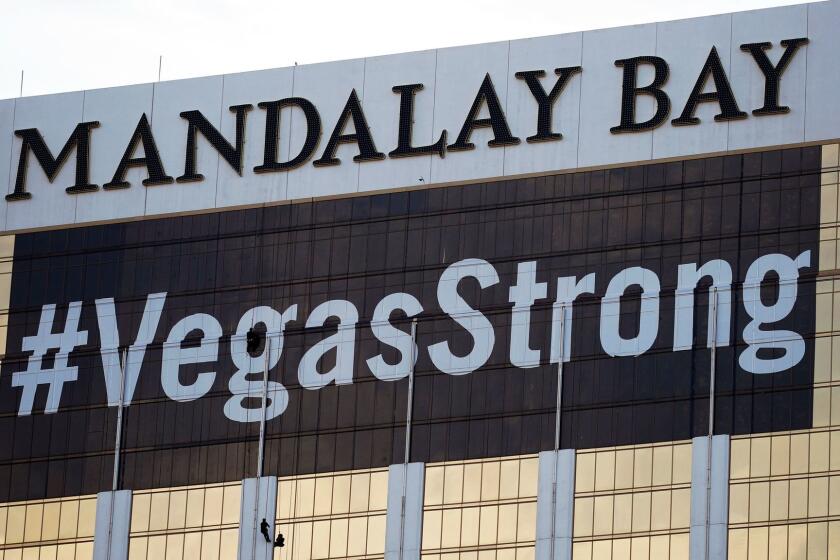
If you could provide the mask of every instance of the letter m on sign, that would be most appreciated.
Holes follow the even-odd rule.
[[[51,183],[55,178],[71,153],[75,148],[76,156],[75,183],[65,190],[71,194],[94,191],[99,187],[89,182],[90,129],[100,126],[98,121],[78,123],[56,158],[54,157],[39,131],[35,128],[18,130],[14,133],[22,140],[14,191],[5,197],[11,201],[31,198],[31,193],[26,192],[26,178],[30,150]]]

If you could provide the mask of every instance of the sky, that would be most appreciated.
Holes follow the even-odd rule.
[[[378,55],[626,25],[801,3],[801,0],[636,0],[632,1],[598,0],[419,0],[412,2],[376,0],[75,0],[0,0],[4,12],[0,27],[0,99],[19,96],[23,69],[23,94],[27,96],[157,81],[160,64],[161,79],[168,80]]]

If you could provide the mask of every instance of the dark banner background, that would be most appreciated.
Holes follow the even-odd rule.
[[[110,488],[116,409],[107,407],[94,299],[116,297],[121,343],[133,343],[148,293],[169,292],[155,339],[159,344],[178,320],[197,311],[214,315],[224,327],[212,393],[191,403],[174,403],[160,389],[160,345],[149,346],[132,403],[125,411],[122,487],[135,489],[241,479],[256,474],[258,424],[232,423],[222,413],[233,368],[228,341],[243,313],[255,305],[269,305],[280,311],[297,303],[299,320],[288,326],[281,363],[269,375],[290,389],[290,407],[267,425],[266,473],[279,475],[371,467],[402,461],[407,381],[387,382],[373,378],[364,361],[384,350],[366,327],[375,305],[383,296],[400,290],[415,295],[425,307],[418,329],[419,357],[415,390],[412,461],[435,461],[530,453],[553,447],[556,365],[549,365],[550,306],[556,294],[556,277],[596,273],[596,294],[602,295],[610,278],[624,268],[641,265],[658,273],[662,285],[659,332],[654,348],[638,358],[609,358],[599,346],[599,298],[583,297],[574,306],[573,361],[564,368],[562,446],[580,448],[685,439],[707,432],[710,353],[705,347],[707,290],[698,291],[695,315],[695,351],[673,352],[673,293],[679,264],[723,258],[732,265],[737,290],[733,299],[732,346],[718,349],[715,432],[732,434],[810,428],[812,411],[814,304],[818,249],[820,148],[808,148],[370,196],[18,235],[15,248],[7,354],[0,373],[0,501],[89,493]],[[808,342],[804,360],[790,371],[766,376],[751,375],[738,369],[742,330],[749,320],[741,303],[740,284],[749,265],[760,255],[777,252],[793,257],[810,248],[811,268],[802,271],[795,310],[775,327],[801,332]],[[80,328],[89,330],[88,345],[71,353],[70,364],[79,366],[79,380],[65,385],[58,414],[43,415],[47,386],[39,387],[32,416],[17,417],[21,389],[11,387],[12,372],[26,369],[21,337],[35,335],[43,304],[58,303],[53,331],[62,331],[69,301],[84,301]],[[483,368],[467,376],[450,376],[434,370],[425,348],[445,339],[464,355],[470,348],[470,337],[437,307],[436,289],[441,272],[451,263],[470,257],[489,260],[497,269],[501,282],[482,291],[471,279],[460,284],[460,294],[492,319],[497,337],[492,357]],[[329,299],[348,299],[359,308],[354,384],[311,391],[297,385],[297,366],[304,351],[325,336],[330,329],[302,329],[311,309]],[[538,280],[549,282],[549,299],[534,306],[530,346],[542,350],[542,366],[523,370],[509,365],[510,286],[515,283],[517,262],[538,260]],[[622,304],[622,335],[632,336],[638,324],[638,298],[626,297]],[[180,377],[187,384],[197,370],[185,366]],[[772,303],[774,286],[765,294]]]

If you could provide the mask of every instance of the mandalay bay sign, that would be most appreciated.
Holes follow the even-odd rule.
[[[513,131],[489,72],[485,75],[453,142],[444,128],[434,143],[421,146],[414,144],[415,98],[425,87],[423,83],[393,85],[392,91],[400,97],[397,138],[375,138],[356,90],[352,88],[324,147],[318,152],[324,126],[318,107],[305,96],[259,101],[256,106],[265,113],[263,162],[251,170],[256,174],[288,172],[309,163],[317,168],[341,165],[336,151],[344,144],[357,147],[354,162],[373,162],[391,158],[406,158],[431,155],[443,158],[450,153],[474,150],[473,131],[485,128],[491,134],[486,146],[496,149],[519,144],[524,134],[528,143],[562,142],[562,130],[553,130],[553,114],[570,82],[587,70],[580,65],[548,69],[524,69],[514,73],[517,82],[529,92],[537,115],[529,130]],[[694,127],[701,124],[697,109],[708,104],[720,111],[713,117],[716,123],[788,114],[792,109],[781,101],[783,76],[797,55],[810,42],[806,37],[782,39],[775,48],[770,41],[740,44],[741,55],[751,58],[763,82],[763,105],[743,108],[715,45],[711,47],[687,99],[679,100],[679,115],[669,121],[673,127]],[[230,105],[235,131],[233,138],[225,137],[200,110],[184,110],[179,115],[187,124],[183,172],[174,179],[166,170],[147,114],[138,115],[133,133],[127,139],[122,157],[113,163],[113,176],[101,186],[106,192],[132,187],[126,176],[130,169],[145,170],[144,186],[204,181],[197,155],[199,134],[240,177],[244,174],[245,128],[253,103]],[[613,61],[617,69],[612,102],[620,106],[620,119],[609,128],[611,134],[637,133],[653,130],[667,123],[673,109],[667,86],[671,71],[667,59],[657,56],[637,56]],[[57,152],[48,145],[38,128],[20,128],[13,132],[20,139],[13,190],[5,198],[10,202],[29,200],[33,195],[26,187],[32,158],[51,184],[75,152],[75,182],[64,186],[68,195],[95,192],[101,188],[90,179],[90,156],[100,121],[79,122]],[[305,119],[305,138],[297,153],[280,162],[280,147],[291,143],[290,138],[281,138],[281,115],[294,110]],[[653,102],[653,114],[648,118],[636,109],[641,97]],[[386,154],[377,147],[385,143],[395,146]]]

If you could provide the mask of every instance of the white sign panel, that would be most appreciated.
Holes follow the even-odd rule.
[[[840,137],[840,112],[835,110],[840,74],[836,53],[840,52],[840,0],[703,18],[255,72],[0,101],[0,176],[8,177],[5,199],[0,200],[0,230],[8,232],[390,190],[467,182],[834,140]]]

